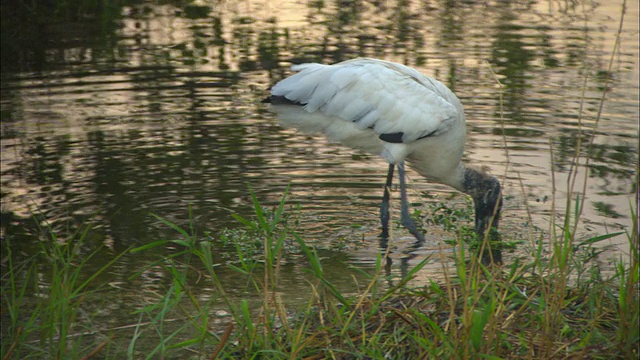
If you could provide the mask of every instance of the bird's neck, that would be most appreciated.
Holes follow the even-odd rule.
[[[439,162],[429,157],[426,160],[414,153],[409,155],[408,160],[412,168],[416,170],[421,175],[428,179],[450,186],[459,191],[466,192],[464,187],[466,167],[461,162],[453,166],[445,161]]]
[[[429,168],[422,168],[420,162],[417,162],[414,166],[415,170],[425,177],[435,180],[441,183],[452,187],[459,191],[470,195],[474,198],[479,195],[478,191],[482,188],[481,184],[483,180],[490,176],[483,171],[475,168],[467,166],[461,162],[456,166],[451,168],[447,171],[436,172]]]
[[[469,169],[461,162],[457,166],[451,169],[450,171],[441,173],[435,180],[452,187],[457,190],[465,193],[469,193],[465,187],[465,175]]]

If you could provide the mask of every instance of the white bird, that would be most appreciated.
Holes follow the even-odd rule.
[[[368,58],[359,58],[330,65],[310,63],[291,66],[297,73],[275,84],[271,89],[271,95],[262,102],[270,104],[283,126],[296,128],[306,133],[324,133],[331,142],[338,142],[353,148],[380,155],[389,163],[388,173],[381,208],[382,238],[388,238],[389,202],[389,189],[392,183],[394,167],[398,168],[401,196],[401,223],[421,242],[424,238],[409,215],[407,202],[404,165],[405,160],[420,174],[427,178],[450,186],[473,197],[475,212],[475,230],[481,239],[486,239],[490,229],[498,227],[502,203],[500,183],[496,178],[474,168],[465,166],[461,161],[464,148],[466,130],[464,111],[460,100],[444,84],[411,68],[398,63]],[[482,252],[482,263],[501,262],[501,252],[496,248]]]

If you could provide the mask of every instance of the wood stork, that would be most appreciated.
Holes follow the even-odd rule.
[[[401,223],[420,243],[424,239],[409,214],[407,201],[404,164],[405,160],[420,174],[427,178],[450,186],[473,197],[475,212],[475,230],[482,240],[488,237],[489,229],[498,227],[502,203],[500,182],[481,170],[465,166],[461,161],[465,140],[466,129],[463,107],[459,99],[444,84],[411,68],[398,63],[368,58],[360,58],[329,65],[310,63],[291,66],[296,73],[271,87],[271,95],[264,100],[277,115],[283,126],[296,128],[306,133],[324,133],[330,141],[339,143],[374,154],[380,154],[389,164],[381,210],[382,236],[385,240],[389,235],[389,192],[392,182],[394,167],[398,168],[401,197]],[[501,253],[497,248],[482,253],[483,263],[501,262]]]

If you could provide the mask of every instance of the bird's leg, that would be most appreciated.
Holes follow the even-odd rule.
[[[392,260],[390,256],[388,256],[389,224],[390,214],[390,193],[395,165],[390,163],[384,190],[382,203],[380,209],[380,215],[382,227],[382,232],[380,236],[380,248],[383,256],[387,255],[385,268],[387,275],[390,274]]]
[[[422,233],[418,231],[417,227],[414,221],[409,214],[405,180],[405,176],[404,161],[397,163],[400,187],[401,199],[401,222],[404,227],[421,243],[424,241],[424,237]]]
[[[390,197],[390,189],[391,189],[394,170],[395,164],[389,164],[389,168],[384,189],[383,198],[380,210],[380,216],[382,227],[382,232],[381,237],[385,243],[386,248],[386,242],[389,237],[389,227],[390,211],[389,207]]]

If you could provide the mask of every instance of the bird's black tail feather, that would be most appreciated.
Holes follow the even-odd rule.
[[[292,101],[283,96],[277,96],[271,95],[261,101],[261,103],[269,103],[275,105],[296,105],[303,106],[306,105],[296,101]]]

